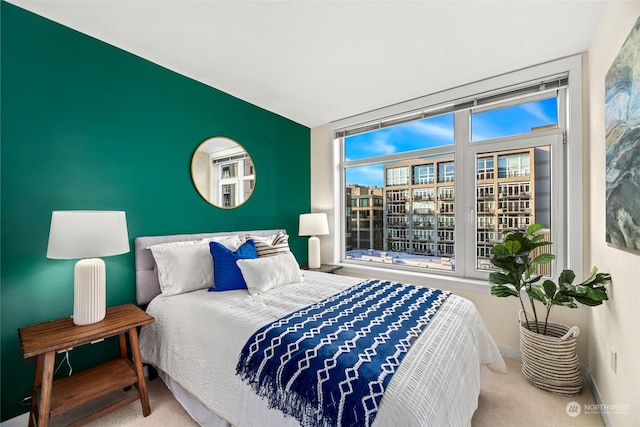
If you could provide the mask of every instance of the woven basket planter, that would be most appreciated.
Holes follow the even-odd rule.
[[[582,379],[579,368],[579,363],[576,351],[577,338],[579,334],[578,326],[570,327],[555,323],[548,323],[546,336],[535,332],[536,328],[534,321],[525,322],[519,314],[520,326],[520,348],[522,355],[522,371],[527,380],[539,388],[560,395],[571,396],[580,394],[582,386]],[[538,322],[538,328],[542,332],[544,328],[544,322]]]

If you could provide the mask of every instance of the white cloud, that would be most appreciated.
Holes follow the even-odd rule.
[[[365,157],[390,154],[395,152],[396,148],[393,144],[388,141],[388,136],[383,132],[378,132],[371,140],[361,147],[359,147],[361,151],[366,153],[368,155]]]
[[[388,139],[386,135],[378,135],[371,143],[371,149],[375,152],[381,154],[390,154],[396,151],[396,147],[392,143],[388,142]]]
[[[529,103],[521,105],[522,109],[529,114],[547,123],[552,123],[553,119],[546,114],[540,107],[539,103]]]
[[[452,126],[442,125],[437,124],[427,121],[417,121],[405,125],[417,133],[423,134],[429,136],[444,138],[452,140],[454,135],[454,130]]]

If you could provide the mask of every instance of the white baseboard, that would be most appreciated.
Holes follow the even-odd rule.
[[[1,427],[23,427],[29,424],[29,412],[27,412],[15,417],[7,420],[1,423],[0,424]]]
[[[585,366],[581,366],[581,370],[588,386],[591,391],[595,401],[596,405],[605,405],[602,399],[596,384],[595,383],[589,369]],[[600,411],[600,415],[606,427],[614,427],[614,425],[606,411]]]
[[[500,353],[503,357],[515,360],[522,360],[522,356],[520,350],[518,349],[514,349],[502,346],[498,346],[499,351]]]

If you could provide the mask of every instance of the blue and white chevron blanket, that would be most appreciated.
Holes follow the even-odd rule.
[[[269,405],[297,419],[304,426],[367,426],[373,424],[384,390],[414,341],[422,332],[451,293],[439,290],[379,280],[368,280],[288,315],[259,329],[244,346],[235,371],[260,395],[268,399]]]

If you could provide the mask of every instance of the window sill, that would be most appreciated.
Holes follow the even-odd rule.
[[[405,270],[382,268],[373,266],[348,263],[340,263],[342,269],[336,274],[392,280],[403,283],[442,288],[446,290],[454,290],[469,291],[486,294],[490,294],[491,286],[487,280],[464,278],[454,276],[450,276],[431,274],[423,272]]]

